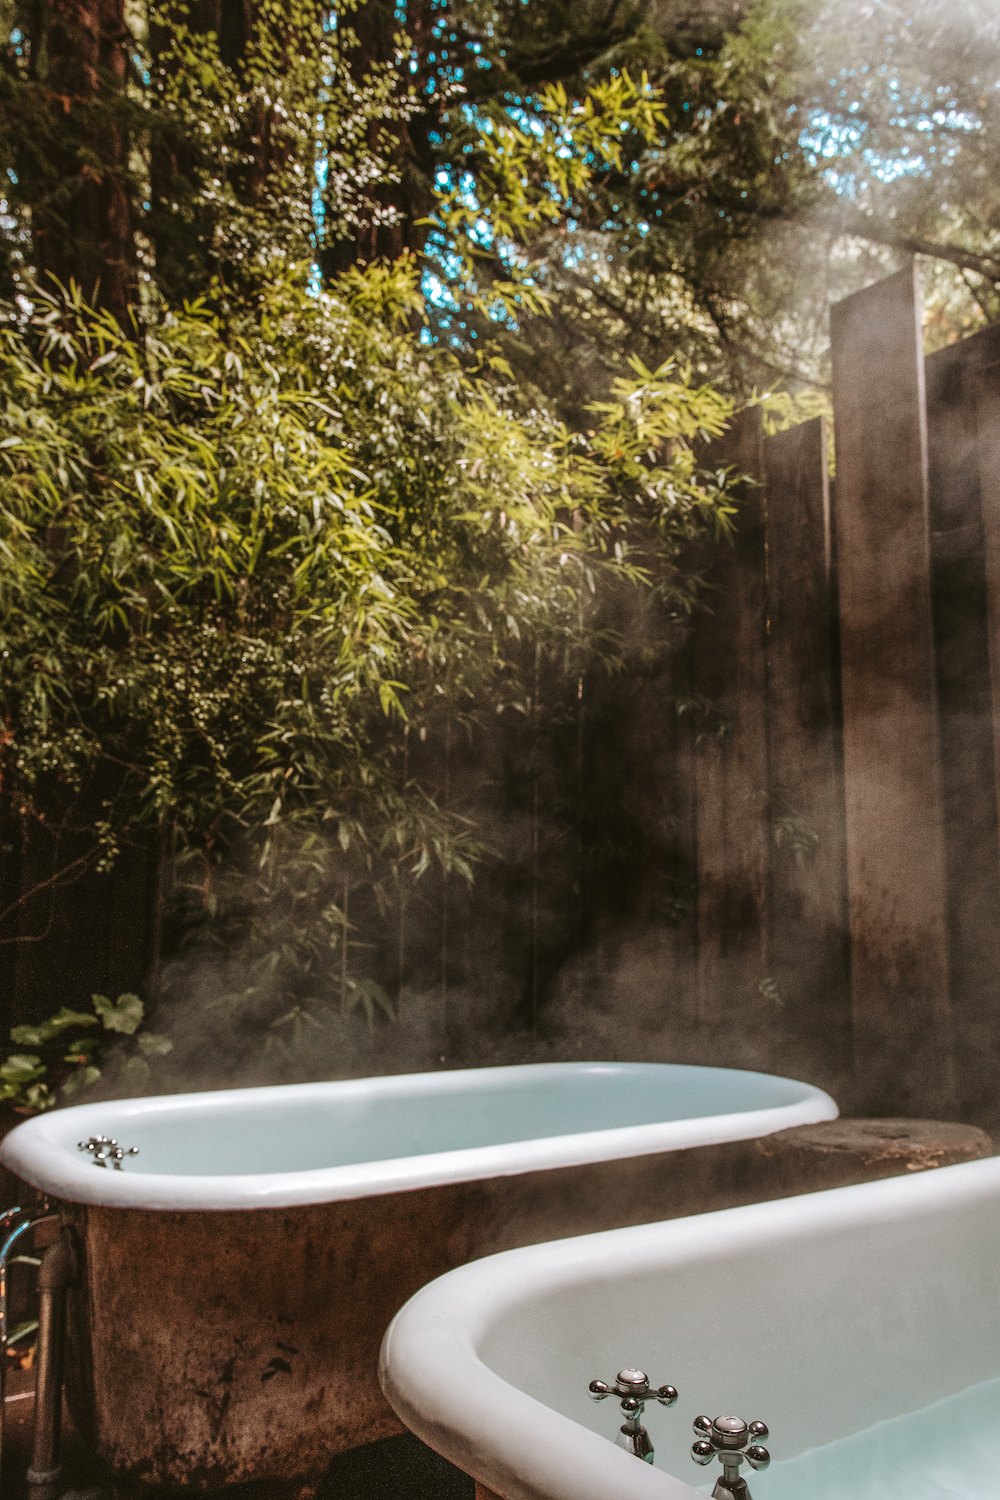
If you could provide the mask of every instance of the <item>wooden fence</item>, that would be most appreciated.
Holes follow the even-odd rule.
[[[742,502],[737,545],[712,571],[719,593],[714,617],[693,642],[693,682],[723,705],[732,730],[719,743],[705,736],[695,750],[699,1020],[720,1030],[738,1028],[728,1058],[826,1078],[851,1109],[997,1120],[995,1073],[1000,1053],[1000,867],[997,831],[997,769],[1000,764],[1000,329],[990,329],[924,359],[916,269],[886,279],[834,306],[831,320],[836,481],[828,477],[822,420],[766,438],[758,411],[745,411],[710,455],[758,478]]]
[[[574,752],[598,779],[619,754],[623,718],[632,719],[633,779],[641,792],[671,767],[677,870],[685,873],[694,897],[650,947],[634,981],[604,973],[613,1023],[578,1042],[583,1049],[772,1069],[830,1086],[847,1112],[955,1117],[1000,1125],[995,1078],[1000,1048],[1000,327],[923,358],[916,270],[889,278],[841,302],[831,312],[836,479],[827,473],[828,431],[821,419],[766,437],[757,407],[743,412],[705,458],[753,477],[741,494],[735,545],[705,554],[714,607],[697,620],[677,678],[622,713],[591,713]],[[111,876],[94,876],[52,903],[40,929],[36,909],[0,956],[9,1019],[35,1017],[91,991],[139,987],[158,950],[156,861],[138,849]],[[544,991],[599,927],[609,882],[587,885],[572,837],[539,835],[538,776],[525,808],[522,867],[512,877],[518,901],[501,924],[457,890],[421,917],[424,947],[440,955],[440,991],[477,983],[487,931],[519,956],[526,996],[521,1018],[544,1015]],[[4,836],[0,910],[45,876],[51,850],[19,848],[15,828]],[[489,903],[505,899],[495,876],[484,883]],[[403,913],[397,966],[404,985]],[[565,1055],[582,1055],[564,1032]]]

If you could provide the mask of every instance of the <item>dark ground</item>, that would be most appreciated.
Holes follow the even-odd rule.
[[[317,1494],[317,1500],[474,1500],[475,1482],[408,1433],[335,1456]],[[33,1398],[33,1373],[14,1369],[8,1373],[4,1437],[2,1500],[27,1500],[25,1477],[31,1454]],[[64,1412],[64,1500],[109,1500],[109,1492],[101,1487]]]
[[[334,1459],[318,1493],[317,1500],[474,1500],[475,1482],[409,1433],[402,1436],[383,1440],[339,1455]]]

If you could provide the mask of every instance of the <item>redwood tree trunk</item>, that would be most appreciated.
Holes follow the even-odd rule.
[[[240,204],[266,210],[266,196],[275,174],[280,172],[287,158],[287,146],[282,133],[280,108],[257,97],[247,113],[247,129],[239,150],[226,162],[207,156],[201,140],[159,118],[151,145],[151,211],[145,223],[155,254],[158,281],[173,302],[198,293],[211,274],[240,275],[238,267],[216,258],[213,246],[215,225],[214,210],[197,194],[198,177],[225,176]],[[256,0],[194,0],[185,19],[192,32],[216,37],[219,62],[242,86],[246,53],[261,18]],[[169,77],[181,66],[172,46],[173,36],[167,27],[152,27],[150,38],[154,67]],[[188,204],[189,216],[177,216],[172,207],[178,198]],[[271,25],[270,43],[281,42],[280,19]],[[279,72],[283,59],[277,54]]]
[[[88,299],[125,322],[134,292],[136,263],[125,92],[129,35],[126,26],[124,0],[47,0],[36,9],[37,30],[31,41],[35,76],[50,122],[47,169],[32,210],[32,234],[35,263],[42,286],[52,277],[66,286],[75,281]]]
[[[323,274],[329,278],[357,263],[365,264],[380,258],[395,260],[406,250],[421,250],[428,230],[420,222],[432,210],[434,159],[429,135],[441,124],[441,108],[436,89],[428,90],[438,71],[428,60],[434,16],[432,0],[410,0],[405,26],[417,60],[416,73],[403,75],[420,99],[425,101],[423,109],[396,124],[386,163],[397,181],[386,179],[373,191],[371,208],[353,234],[329,241],[320,258]],[[395,38],[400,29],[394,0],[364,0],[345,20],[359,43],[350,60],[351,70],[360,86],[375,68],[391,64],[396,54]],[[373,155],[387,153],[377,122],[369,130],[369,145]]]

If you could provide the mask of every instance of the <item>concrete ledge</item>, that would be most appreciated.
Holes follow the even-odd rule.
[[[874,1180],[983,1158],[994,1154],[993,1142],[986,1132],[976,1127],[949,1122],[892,1118],[884,1119],[842,1119],[798,1127],[757,1140],[754,1145],[761,1158],[788,1180],[792,1193],[803,1190],[798,1185],[804,1178],[810,1182],[809,1192],[826,1186],[845,1185],[845,1173],[850,1173],[850,1181]]]
[[[978,1127],[933,1120],[844,1118],[798,1127],[754,1140],[677,1154],[675,1190],[669,1212],[647,1214],[647,1219],[678,1217],[892,1177],[983,1158],[995,1154],[992,1139]]]

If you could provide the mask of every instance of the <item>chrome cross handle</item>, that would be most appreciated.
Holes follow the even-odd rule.
[[[95,1165],[106,1169],[109,1160],[113,1163],[114,1169],[121,1170],[121,1162],[125,1156],[139,1154],[139,1147],[122,1148],[115,1138],[100,1135],[91,1137],[85,1142],[78,1142],[78,1149],[92,1154]]]
[[[618,1372],[613,1386],[596,1379],[588,1387],[593,1400],[600,1401],[616,1395],[620,1400],[622,1413],[625,1419],[615,1443],[651,1465],[654,1457],[653,1445],[640,1421],[646,1401],[654,1400],[665,1406],[672,1406],[678,1399],[677,1389],[669,1384],[651,1388],[647,1375],[641,1370],[628,1368]]]
[[[742,1419],[730,1416],[719,1416],[714,1419],[701,1415],[694,1420],[693,1428],[697,1441],[692,1445],[691,1456],[698,1465],[707,1465],[717,1456],[723,1464],[723,1473],[713,1491],[713,1500],[751,1500],[749,1489],[738,1472],[744,1458],[754,1470],[765,1470],[770,1462],[770,1454],[761,1441],[769,1436],[767,1425],[760,1421],[747,1423]]]
[[[678,1399],[677,1390],[671,1385],[664,1385],[657,1388],[651,1388],[646,1373],[636,1369],[626,1369],[618,1372],[614,1386],[610,1386],[599,1380],[595,1380],[590,1383],[589,1390],[594,1401],[601,1401],[612,1395],[616,1395],[624,1400],[635,1400],[641,1404],[648,1400],[656,1400],[667,1406],[673,1405]]]

